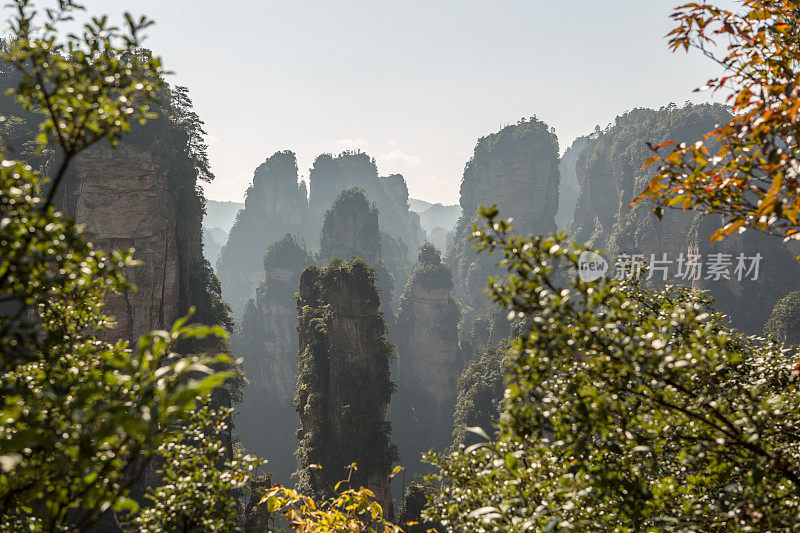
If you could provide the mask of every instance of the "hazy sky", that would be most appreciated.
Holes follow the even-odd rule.
[[[522,117],[537,115],[557,130],[562,151],[577,136],[610,123],[616,115],[634,107],[659,107],[670,102],[682,103],[715,72],[712,63],[697,54],[670,54],[663,36],[673,27],[669,15],[679,0],[555,0],[483,1],[459,0],[382,1],[150,0],[84,0],[91,13],[110,13],[115,21],[124,9],[156,19],[147,43],[175,74],[169,81],[189,86],[196,110],[205,122],[216,181],[205,188],[211,199],[241,200],[256,166],[277,150],[291,149],[298,154],[300,173],[304,179],[317,154],[359,148],[376,158],[380,174],[403,173],[415,198],[456,204],[461,174],[478,138]]]

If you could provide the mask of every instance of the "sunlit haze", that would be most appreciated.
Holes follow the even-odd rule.
[[[457,203],[460,177],[477,139],[523,117],[536,115],[556,129],[562,152],[577,136],[606,125],[625,110],[708,99],[691,93],[715,72],[713,64],[698,53],[670,53],[664,37],[673,24],[669,17],[675,0],[639,0],[548,2],[540,0],[492,2],[465,1],[323,2],[236,0],[223,3],[206,0],[86,0],[89,13],[108,12],[116,21],[124,10],[156,19],[146,44],[161,55],[173,75],[170,82],[188,86],[197,111],[206,124],[211,162],[217,179],[205,188],[208,198],[241,201],[256,166],[277,150],[291,149],[297,153],[301,176],[305,178],[317,154],[358,148],[375,157],[381,174],[403,173],[413,196],[434,202]]]

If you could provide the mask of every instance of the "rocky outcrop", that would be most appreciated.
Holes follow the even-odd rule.
[[[578,155],[575,168],[580,186],[580,192],[573,217],[572,236],[577,242],[588,242],[595,247],[604,248],[611,244],[611,238],[616,220],[629,211],[629,206],[651,174],[649,169],[642,170],[642,164],[652,153],[646,143],[659,143],[667,141],[694,142],[713,129],[716,124],[729,120],[729,113],[723,105],[690,105],[679,109],[674,104],[658,110],[646,109],[636,109],[616,118],[615,123],[603,131],[597,131],[591,135],[583,150]],[[674,244],[685,244],[686,230],[675,231]],[[690,225],[691,212],[680,224]]]
[[[302,233],[307,213],[307,202],[305,185],[299,182],[295,153],[288,151],[275,153],[256,169],[253,181],[246,194],[245,206],[237,215],[227,241],[221,251],[217,265],[217,271],[222,284],[224,297],[231,307],[236,318],[240,317],[248,299],[254,296],[256,288],[263,276],[261,258],[267,246],[288,232],[298,234]]]
[[[495,432],[504,391],[505,355],[510,347],[507,340],[497,344],[490,344],[476,350],[458,380],[458,393],[454,415],[453,434],[453,446],[472,444],[481,441],[480,437],[468,432],[466,428],[478,426],[492,436]]]
[[[208,227],[204,226],[202,236],[204,257],[208,260],[211,265],[215,265],[222,247],[227,239],[227,235],[220,227]]]
[[[729,237],[720,242],[711,242],[708,237],[724,223],[720,216],[698,216],[689,233],[687,253],[696,253],[702,258],[703,268],[701,279],[691,282],[694,288],[708,291],[717,303],[716,307],[730,317],[733,326],[749,334],[759,334],[768,316],[788,290],[796,288],[800,283],[800,264],[795,260],[796,254],[780,239],[752,231]],[[729,277],[716,278],[711,269],[716,256],[724,263],[729,262],[727,266],[722,267]],[[758,255],[758,272],[736,271],[741,265],[749,270]]]
[[[496,203],[499,207],[501,217],[514,219],[516,232],[523,234],[546,234],[556,229],[554,218],[558,207],[559,183],[558,141],[554,133],[544,122],[532,118],[504,128],[498,132],[479,139],[472,157],[465,168],[460,193],[462,215],[458,222],[456,241],[449,255],[449,262],[454,272],[455,294],[465,314],[464,331],[469,331],[474,317],[488,310],[491,303],[485,295],[487,277],[496,273],[495,261],[485,255],[478,256],[468,238],[477,219],[475,215],[479,206],[489,207]]]
[[[588,136],[582,136],[574,140],[572,145],[565,151],[560,160],[559,168],[561,177],[560,182],[558,210],[556,216],[556,223],[560,231],[570,231],[572,225],[575,209],[580,191],[580,186],[576,169],[578,157],[585,147],[589,139]]]
[[[309,199],[310,217],[309,232],[305,236],[308,242],[316,242],[319,233],[315,233],[322,224],[326,212],[342,192],[356,187],[363,192],[370,203],[374,203],[377,208],[380,225],[401,238],[406,244],[409,250],[414,250],[420,245],[421,231],[418,215],[409,210],[409,199],[407,185],[402,175],[397,174],[385,177],[379,177],[374,159],[361,152],[345,152],[337,156],[323,154],[317,157],[309,173],[310,194]]]
[[[107,251],[134,248],[133,257],[141,263],[124,271],[126,278],[136,286],[136,290],[107,296],[104,311],[117,321],[113,329],[100,333],[111,342],[120,339],[134,341],[148,331],[168,329],[193,306],[196,310],[193,321],[231,328],[227,305],[222,302],[219,283],[209,264],[203,257],[202,236],[203,198],[197,186],[198,171],[181,124],[158,119],[134,131],[114,148],[100,143],[82,153],[76,160],[65,183],[64,192],[59,198],[60,207],[85,227],[88,238],[96,248]],[[219,352],[225,347],[218,339],[188,339],[175,346],[179,353]],[[141,480],[133,485],[130,495],[145,505],[144,490],[160,483],[159,465],[152,463],[146,470]],[[230,406],[234,390],[219,388],[212,392],[212,406]],[[95,531],[119,531],[119,525],[108,512],[97,525]],[[231,436],[229,432],[225,438],[228,455],[232,451]]]
[[[444,205],[437,203],[428,207],[420,213],[420,222],[425,233],[426,240],[434,245],[441,250],[447,252],[449,245],[455,238],[455,231],[458,220],[462,213],[460,205]]]
[[[268,247],[264,256],[263,266],[264,278],[258,286],[255,299],[251,299],[246,306],[241,326],[233,337],[232,346],[234,353],[243,359],[244,371],[249,384],[245,391],[243,402],[237,407],[236,428],[246,449],[268,460],[267,469],[273,472],[272,480],[285,485],[290,485],[290,475],[297,469],[294,455],[297,445],[295,433],[299,426],[299,421],[293,405],[297,372],[298,343],[296,330],[297,312],[295,297],[299,284],[301,272],[313,262],[313,258],[289,233]]]
[[[413,265],[407,259],[409,253],[405,242],[399,237],[393,234],[381,231],[380,236],[380,240],[382,260],[382,265],[391,277],[391,308],[393,313],[396,313],[400,295],[399,293],[406,285]],[[381,291],[382,305],[384,301],[384,293],[382,287],[384,283],[380,276],[381,269],[378,269],[378,286]]]
[[[772,310],[766,323],[763,330],[763,334],[791,346],[800,346],[800,291],[794,291],[778,301]]]
[[[547,233],[555,228],[554,218],[558,207],[559,176],[558,143],[554,132],[544,123],[534,118],[504,128],[498,132],[479,139],[472,157],[466,166],[460,190],[460,203],[463,213],[468,216],[477,211],[479,206],[487,207],[497,203],[503,216],[514,218],[517,232],[525,234],[532,233],[538,234]]]
[[[402,296],[397,321],[392,330],[392,336],[396,341],[398,356],[395,381],[397,385],[397,392],[391,406],[390,415],[402,463],[411,476],[426,470],[420,462],[421,454],[430,449],[444,450],[450,443],[457,380],[464,363],[458,342],[459,309],[451,294],[453,284],[449,267],[443,264],[438,251],[431,244],[423,246],[416,265]]]
[[[384,509],[390,510],[389,472],[396,453],[389,442],[390,425],[385,420],[392,389],[389,373],[389,362],[394,348],[385,338],[386,328],[379,310],[380,301],[375,286],[375,274],[362,260],[354,260],[351,264],[335,259],[323,268],[311,266],[302,273],[298,303],[300,352],[299,374],[295,402],[303,427],[298,433],[300,444],[297,454],[300,465],[298,490],[320,498],[329,497],[335,484],[351,475],[350,487],[364,486],[373,491]],[[357,470],[350,472],[348,466],[357,462]]]
[[[116,320],[116,328],[106,334],[112,337],[133,340],[150,330],[167,328],[187,309],[191,298],[189,282],[190,272],[204,265],[201,240],[202,210],[181,211],[182,203],[190,199],[182,198],[169,177],[168,166],[143,147],[128,143],[121,143],[114,148],[100,144],[84,152],[78,159],[71,177],[67,211],[74,216],[77,222],[85,226],[88,237],[95,247],[104,250],[135,249],[134,257],[142,264],[124,271],[125,277],[137,287],[136,291],[110,295],[106,301],[106,312]]]
[[[642,168],[642,164],[652,153],[645,143],[656,144],[667,141],[693,143],[731,116],[722,105],[688,105],[681,108],[671,105],[658,110],[637,109],[617,118],[613,126],[592,135],[578,158],[577,167],[581,190],[575,212],[573,237],[580,242],[588,242],[595,248],[606,249],[612,263],[622,257],[640,254],[643,262],[654,266],[649,284],[656,285],[664,282],[679,283],[708,291],[716,300],[718,309],[731,317],[732,325],[748,333],[758,333],[775,302],[786,294],[786,287],[796,287],[800,276],[800,270],[787,246],[777,239],[750,231],[713,244],[708,238],[721,221],[717,215],[707,217],[695,211],[666,210],[661,219],[654,216],[650,205],[640,203],[631,208],[629,203],[646,187],[653,170]],[[736,270],[741,256],[748,270],[757,256],[759,272],[741,275]],[[688,275],[684,264],[690,254],[698,257],[697,274]],[[709,269],[715,260],[719,263],[720,276]]]
[[[353,257],[359,257],[374,269],[381,261],[380,234],[377,209],[370,205],[364,193],[357,189],[350,189],[341,193],[326,212],[320,238],[320,259],[323,263],[337,257],[347,260]]]
[[[430,531],[445,531],[444,527],[441,523],[429,522],[422,517],[422,512],[427,506],[428,494],[435,489],[417,484],[412,484],[407,489],[403,500],[403,510],[400,518],[399,523],[405,533],[426,533]]]
[[[356,257],[360,258],[376,271],[382,311],[388,316],[392,315],[392,304],[395,286],[394,278],[383,263],[381,251],[381,233],[379,227],[378,212],[374,205],[370,205],[363,191],[355,188],[341,192],[325,215],[320,240],[319,260],[323,264],[337,257],[346,260]],[[404,262],[400,258],[397,262],[398,268],[402,268]],[[389,236],[384,236],[385,241]]]
[[[272,530],[271,515],[267,509],[266,503],[259,503],[264,494],[272,487],[272,481],[268,475],[254,476],[249,488],[250,493],[247,505],[245,509],[245,522],[244,533],[264,533]]]

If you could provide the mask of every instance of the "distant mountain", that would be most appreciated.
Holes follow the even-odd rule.
[[[221,228],[227,235],[233,225],[237,212],[244,207],[244,203],[223,201],[206,200],[206,214],[203,221],[203,226],[207,228]]]
[[[455,228],[458,220],[461,214],[461,205],[454,205],[430,204],[426,202],[418,201],[421,205],[428,204],[428,207],[419,212],[420,220],[420,224],[425,232],[427,241],[433,244],[442,252],[446,252],[449,242],[451,242],[455,235]]]
[[[437,203],[432,205],[427,209],[420,213],[420,222],[423,228],[429,232],[438,226],[448,230],[454,229],[461,214],[461,205],[444,205]]]
[[[413,198],[409,198],[408,202],[410,206],[410,210],[420,214],[429,208],[434,204],[423,200]]]
[[[220,251],[227,239],[227,233],[219,227],[211,227],[205,226],[203,229],[202,240],[203,238],[203,252],[204,256],[210,263],[213,269],[214,268]]]

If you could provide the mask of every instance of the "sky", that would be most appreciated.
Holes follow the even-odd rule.
[[[461,175],[478,139],[522,118],[536,115],[556,130],[562,152],[578,136],[609,124],[618,115],[634,107],[660,107],[671,102],[708,101],[711,95],[691,93],[717,72],[711,62],[697,53],[670,53],[665,36],[673,27],[669,14],[679,0],[489,0],[318,1],[226,0],[83,0],[90,14],[106,13],[119,22],[123,11],[150,16],[157,24],[148,29],[146,46],[162,57],[171,83],[188,86],[197,112],[205,122],[210,160],[216,179],[204,189],[209,199],[241,201],[257,166],[276,151],[290,149],[297,154],[301,178],[306,179],[316,155],[358,148],[375,157],[380,174],[403,173],[413,197],[446,204],[457,203]],[[717,5],[732,6],[733,0],[718,0]]]

